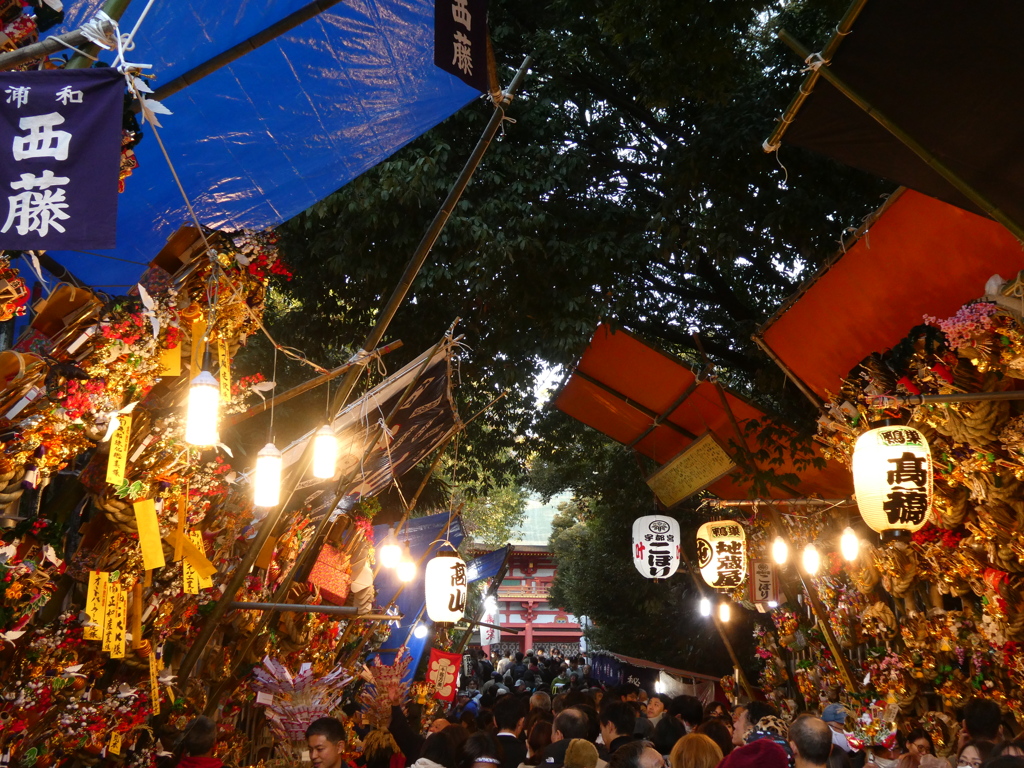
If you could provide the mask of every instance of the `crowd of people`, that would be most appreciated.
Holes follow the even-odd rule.
[[[705,705],[689,694],[671,697],[626,683],[607,690],[591,679],[583,660],[517,653],[506,663],[475,665],[455,704],[442,716],[423,723],[419,706],[394,707],[388,728],[366,732],[356,764],[368,768],[636,768],[936,768],[1024,768],[1024,741],[1016,741],[1012,724],[1004,721],[998,704],[978,697],[964,707],[959,732],[945,757],[938,756],[930,734],[923,728],[892,732],[883,744],[862,744],[847,730],[851,715],[841,704],[831,704],[816,712],[803,712],[787,723],[772,704],[757,700],[733,707],[719,700]],[[307,735],[312,768],[345,768],[345,729],[339,721],[326,717],[311,723]],[[561,677],[566,682],[558,687],[551,684]]]

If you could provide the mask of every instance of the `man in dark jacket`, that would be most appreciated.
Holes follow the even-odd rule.
[[[613,755],[618,748],[634,740],[633,735],[636,723],[636,713],[628,701],[613,701],[605,706],[601,711],[599,718],[602,739],[608,750],[609,755]]]
[[[513,695],[505,695],[496,701],[493,708],[493,713],[497,730],[497,740],[502,749],[502,757],[501,768],[516,768],[526,760],[527,752],[526,745],[520,738],[525,722],[526,709],[522,699]]]
[[[580,710],[573,708],[567,708],[557,715],[552,726],[552,743],[541,752],[542,758],[540,765],[544,768],[558,768],[564,765],[565,755],[570,743],[574,739],[588,739],[589,723],[587,716]]]

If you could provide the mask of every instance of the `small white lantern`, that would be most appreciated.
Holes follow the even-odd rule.
[[[417,568],[416,562],[407,558],[400,561],[396,568],[396,575],[401,582],[406,583],[410,583],[416,578]]]
[[[841,534],[840,541],[840,550],[844,560],[851,562],[856,561],[859,555],[860,543],[855,531],[848,525]]]
[[[254,505],[261,507],[276,507],[280,500],[281,479],[283,464],[283,456],[273,443],[268,443],[257,455],[254,473]]]
[[[883,540],[894,538],[904,532],[913,532],[922,528],[927,521],[931,509],[933,489],[933,472],[931,451],[924,436],[919,430],[906,426],[894,425],[875,428],[861,435],[855,445],[852,461],[852,468],[856,498],[860,513],[868,526],[883,535]]]
[[[783,565],[788,561],[788,546],[785,540],[780,536],[776,536],[772,544],[772,557],[776,564]]]
[[[809,542],[805,547],[802,556],[802,564],[805,572],[811,575],[816,575],[820,567],[820,555],[816,547]]]
[[[185,433],[186,442],[198,446],[212,446],[219,443],[218,424],[219,398],[219,384],[209,371],[204,370],[191,381],[188,394]]]
[[[729,520],[723,520],[705,523],[698,529],[696,542],[698,566],[705,581],[713,588],[727,590],[740,586],[745,579],[747,564],[745,531],[740,523]]]
[[[731,618],[731,605],[727,602],[722,602],[719,606],[719,620],[723,623],[728,623]]]
[[[381,566],[385,568],[396,568],[402,560],[403,553],[402,549],[390,532],[384,539],[377,551],[378,560]]]
[[[337,468],[339,449],[339,440],[330,425],[324,424],[316,433],[314,437],[312,468],[313,476],[320,479],[332,479],[337,472]]]
[[[700,615],[703,617],[707,617],[711,615],[711,602],[709,598],[704,597],[700,599],[699,607],[700,611]]]
[[[679,522],[673,518],[660,515],[638,517],[634,522],[632,530],[632,554],[635,567],[646,578],[668,578],[677,571],[681,557],[681,544]]]
[[[465,613],[468,585],[465,562],[454,552],[441,552],[428,562],[425,570],[424,583],[427,616],[436,623],[454,623],[460,620]]]

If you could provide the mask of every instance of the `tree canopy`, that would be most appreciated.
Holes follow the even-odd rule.
[[[678,606],[686,587],[663,591],[628,581],[600,593],[587,591],[619,546],[627,516],[654,503],[629,452],[608,443],[557,413],[535,409],[533,385],[552,366],[567,371],[581,353],[601,319],[639,332],[653,343],[695,360],[693,333],[696,331],[722,376],[765,404],[798,419],[809,414],[749,339],[758,324],[836,249],[845,227],[857,223],[891,186],[793,148],[771,157],[760,146],[797,86],[802,64],[777,42],[773,33],[783,25],[810,45],[823,45],[843,12],[842,0],[806,0],[787,4],[753,0],[555,0],[537,5],[492,0],[488,14],[502,82],[531,54],[535,58],[521,95],[508,107],[502,136],[491,146],[387,334],[406,347],[386,360],[391,368],[433,344],[457,316],[469,353],[462,359],[457,392],[464,413],[478,409],[504,389],[510,394],[472,426],[464,445],[478,499],[534,466],[532,483],[546,495],[570,487],[589,511],[584,521],[559,532],[553,544],[562,551],[556,595],[572,610],[598,620],[608,638],[633,631],[626,623],[612,628],[627,583],[646,596],[634,602]],[[272,331],[322,363],[338,363],[358,347],[491,114],[490,104],[481,99],[281,228],[283,252],[297,275],[281,294]],[[624,505],[618,486],[631,474],[634,504]]]

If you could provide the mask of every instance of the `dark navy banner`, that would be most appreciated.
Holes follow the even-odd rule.
[[[435,25],[434,58],[435,65],[459,78],[472,87],[483,92],[489,91],[488,57],[487,52],[487,0],[435,0]]]
[[[111,69],[0,72],[0,249],[28,250],[113,248],[116,244],[116,222],[124,84],[123,76]]]
[[[510,544],[505,547],[479,556],[467,564],[467,573],[468,579],[471,583],[481,579],[495,577],[504,565],[510,549]]]

